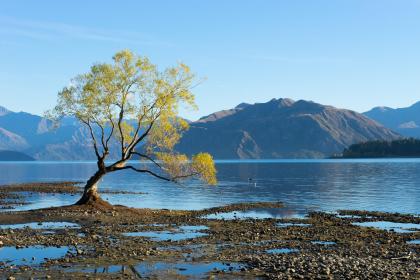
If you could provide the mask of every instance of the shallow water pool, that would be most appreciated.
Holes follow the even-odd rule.
[[[394,231],[400,233],[410,233],[414,231],[419,231],[420,229],[420,224],[406,223],[400,223],[385,221],[372,221],[374,222],[369,222],[351,223],[354,225],[365,227],[371,227],[383,230]]]
[[[245,266],[237,263],[224,263],[220,262],[200,263],[177,263],[175,264],[160,262],[156,263],[142,263],[135,266],[136,270],[144,277],[151,276],[158,272],[171,270],[177,274],[187,276],[202,277],[207,279],[206,275],[210,272],[215,271],[238,271]]]
[[[336,242],[330,241],[311,241],[312,244],[323,245],[329,246],[330,245],[336,245]]]
[[[288,248],[277,248],[273,249],[269,249],[265,251],[268,253],[271,254],[286,254],[299,252],[299,250],[298,249]]]
[[[241,211],[236,211],[216,213],[203,216],[203,218],[210,219],[228,220],[241,219],[267,219],[272,218],[277,219],[288,218],[301,219],[305,218],[306,213],[290,209],[291,208],[256,208],[256,209]]]
[[[199,225],[197,226],[181,226],[175,231],[154,231],[136,232],[132,232],[124,233],[123,236],[134,237],[148,237],[155,241],[178,241],[206,236],[208,234],[200,231],[209,229],[205,226]]]
[[[32,246],[16,249],[18,248],[10,246],[8,247],[0,247],[0,262],[9,265],[18,265],[16,266],[25,265],[37,265],[41,263],[47,261],[44,259],[58,259],[63,257],[69,252],[70,248],[66,246],[58,247]]]
[[[0,225],[0,229],[22,229],[27,227],[33,229],[54,229],[75,228],[81,228],[78,224],[66,222],[44,222],[40,223],[35,222],[31,223],[15,224]]]

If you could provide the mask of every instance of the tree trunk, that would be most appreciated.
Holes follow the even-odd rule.
[[[97,190],[99,181],[105,174],[105,172],[99,170],[88,180],[84,188],[84,191],[82,196],[76,204],[77,205],[93,204],[96,202],[102,201],[99,194]]]

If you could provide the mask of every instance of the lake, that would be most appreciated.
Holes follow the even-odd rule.
[[[376,210],[381,211],[420,214],[420,159],[370,159],[332,160],[231,160],[217,161],[219,186],[206,186],[194,179],[180,185],[164,182],[146,175],[128,171],[108,174],[100,184],[100,188],[107,189],[142,192],[144,194],[115,194],[103,195],[103,198],[113,203],[136,207],[179,209],[200,209],[239,202],[260,201],[280,201],[286,203],[291,214],[305,213],[310,210],[334,211],[341,209]],[[96,166],[94,162],[1,162],[0,167],[0,184],[7,184],[29,182],[44,182],[70,180],[75,181],[86,181],[95,170]],[[18,207],[19,210],[70,204],[75,202],[79,196],[38,194],[30,197],[32,204]]]

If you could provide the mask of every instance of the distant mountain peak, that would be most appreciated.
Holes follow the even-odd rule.
[[[411,137],[420,138],[420,101],[410,106],[401,108],[380,107],[376,107],[365,113],[364,114],[370,118],[399,133],[407,137]]]
[[[378,106],[372,109],[378,111],[383,112],[387,112],[385,111],[393,110],[392,108],[384,106]]]
[[[239,104],[234,108],[237,109],[241,109],[245,108],[249,106],[250,106],[252,105],[248,103],[244,103],[244,102]]]
[[[295,101],[289,98],[280,98],[276,100],[279,102],[278,103],[283,106],[292,106],[295,102]]]
[[[410,106],[410,108],[416,109],[414,108],[420,108],[420,101],[417,102]]]
[[[0,116],[3,116],[8,114],[12,111],[10,111],[6,108],[2,106],[0,106]]]
[[[213,122],[215,121],[226,117],[232,115],[241,110],[243,109],[235,107],[234,109],[222,110],[211,114],[200,118],[200,119],[195,122],[200,123]]]
[[[281,107],[285,106],[285,107],[293,105],[295,102],[295,101],[289,98],[277,98],[279,99],[274,98],[272,99],[265,104],[269,103],[267,104],[274,103],[280,105],[281,105]]]

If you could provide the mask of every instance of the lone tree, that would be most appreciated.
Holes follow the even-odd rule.
[[[185,155],[175,152],[174,147],[180,139],[183,131],[188,130],[188,122],[178,117],[178,109],[181,104],[196,108],[194,97],[191,91],[195,78],[188,66],[181,64],[161,71],[145,57],[137,56],[130,51],[125,50],[115,54],[112,63],[102,63],[93,65],[89,72],[75,77],[68,86],[58,93],[58,101],[54,109],[47,113],[47,117],[56,121],[65,116],[71,116],[77,118],[88,130],[97,160],[97,170],[85,185],[83,195],[76,204],[80,205],[97,203],[101,201],[98,191],[98,184],[101,178],[108,173],[123,170],[130,170],[141,173],[145,173],[160,179],[167,181],[177,182],[183,179],[194,176],[209,184],[216,184],[216,171],[212,156],[206,153],[200,153],[195,155],[190,159]],[[140,167],[132,163],[133,156],[149,163]],[[114,159],[113,163],[109,163],[110,158]]]

